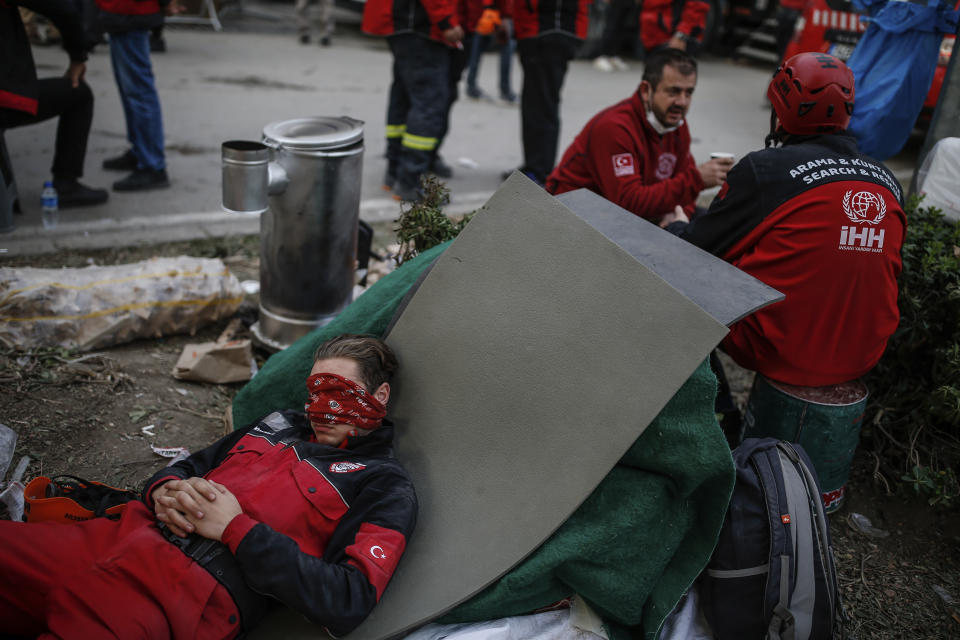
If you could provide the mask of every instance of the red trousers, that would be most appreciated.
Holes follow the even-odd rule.
[[[0,522],[0,632],[31,637],[86,639],[90,638],[153,639],[203,638],[217,640],[236,637],[240,631],[238,610],[227,592],[211,575],[163,538],[155,526],[153,513],[141,502],[130,502],[119,522],[101,518],[72,524]]]

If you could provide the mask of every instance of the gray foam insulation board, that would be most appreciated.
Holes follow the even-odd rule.
[[[659,275],[727,327],[760,308],[783,299],[783,294],[735,267],[586,189],[580,189],[556,196],[560,202],[625,251]]]
[[[397,426],[396,453],[412,475],[421,502],[417,528],[394,577],[372,615],[348,638],[368,640],[396,637],[440,615],[487,586],[532,552],[581,504],[723,336],[727,328],[524,176],[515,174],[502,185],[437,262],[386,337],[401,361],[389,411]],[[315,638],[321,631],[287,609],[272,616],[252,637]]]

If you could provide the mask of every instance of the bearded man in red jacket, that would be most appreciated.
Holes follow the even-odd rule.
[[[564,154],[560,162],[547,179],[546,188],[553,195],[585,187],[643,218],[656,221],[679,206],[692,215],[697,197],[703,189],[721,184],[732,163],[732,159],[712,159],[697,167],[690,150],[690,134],[685,118],[691,102],[697,79],[697,63],[688,53],[675,49],[663,49],[649,56],[639,88],[631,97],[605,109],[591,119]]]

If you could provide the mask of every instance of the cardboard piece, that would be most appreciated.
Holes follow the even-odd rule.
[[[402,362],[390,404],[391,416],[397,424],[397,454],[412,475],[421,503],[417,529],[390,585],[370,617],[348,637],[367,640],[395,637],[436,617],[489,585],[537,547],[578,507],[725,334],[725,327],[521,174],[507,180],[436,263],[386,338]],[[318,631],[291,610],[274,614],[252,637],[313,637]]]
[[[581,189],[556,196],[558,200],[615,244],[652,270],[721,323],[729,326],[758,309],[783,299],[783,294],[726,262],[622,208],[587,189]]]
[[[219,384],[245,381],[250,380],[254,371],[251,341],[246,339],[221,342],[210,342],[191,344],[185,346],[172,372],[173,377],[178,379]]]

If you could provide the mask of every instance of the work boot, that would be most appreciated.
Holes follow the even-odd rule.
[[[98,189],[92,188],[81,183],[75,179],[55,179],[53,184],[57,192],[58,200],[58,206],[62,209],[97,205],[105,202],[108,198],[108,192],[104,189]]]
[[[137,160],[135,154],[129,149],[119,156],[104,160],[101,167],[106,170],[123,171],[134,171],[137,167]]]
[[[421,200],[423,196],[422,192],[418,187],[411,185],[405,185],[401,183],[396,183],[393,188],[393,194],[392,196],[394,200],[413,203]]]
[[[118,191],[139,191],[164,188],[170,187],[170,185],[167,173],[164,169],[159,170],[143,169],[136,169],[124,178],[113,183],[113,190]]]
[[[444,161],[442,157],[438,155],[433,156],[429,169],[436,177],[446,179],[453,177],[454,173],[452,167]]]
[[[299,35],[299,40],[300,44],[304,44],[305,45],[310,43],[311,42],[311,38],[309,34],[305,33]]]
[[[396,176],[388,168],[384,174],[381,188],[385,191],[390,191],[393,189],[396,182]]]
[[[331,45],[331,38],[327,36],[323,36],[320,40],[320,45],[324,47],[327,47]]]

